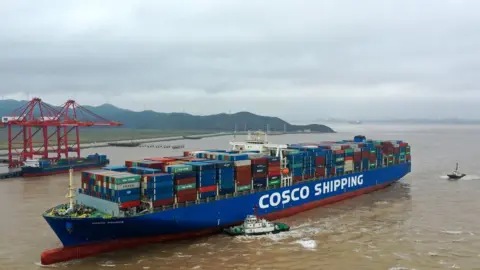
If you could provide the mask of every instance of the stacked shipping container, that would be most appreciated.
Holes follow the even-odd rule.
[[[80,192],[91,196],[111,201],[120,203],[121,208],[126,208],[140,205],[140,176],[126,172],[118,172],[106,170],[96,170],[94,171],[88,171],[82,172],[82,176],[81,180],[82,186]]]
[[[267,157],[264,157],[260,158],[255,158],[251,159],[251,164],[253,183],[254,187],[259,187],[264,188],[267,186],[268,172],[268,159]]]
[[[174,201],[174,180],[172,174],[162,173],[156,174],[148,174],[143,177],[142,186],[142,194],[146,200],[151,200],[154,207],[172,204]]]
[[[276,186],[281,184],[281,162],[279,157],[268,157],[267,178],[268,176],[268,186]]]
[[[82,173],[82,187],[81,192],[95,197],[120,203],[122,207],[126,207],[139,205],[142,198],[151,202],[155,207],[198,200],[196,199],[213,198],[220,195],[249,190],[253,188],[279,186],[281,182],[281,160],[277,157],[263,155],[255,151],[240,153],[233,151],[218,150],[184,152],[184,156],[156,157],[137,160],[126,161],[124,166],[110,166],[100,170],[86,172]],[[311,179],[335,176],[401,163],[410,162],[410,147],[407,143],[400,141],[375,141],[356,138],[352,140],[290,145],[288,149],[282,149],[288,171],[292,173],[293,183]]]

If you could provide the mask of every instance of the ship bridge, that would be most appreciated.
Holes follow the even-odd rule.
[[[233,146],[232,150],[235,151],[245,152],[246,151],[258,151],[263,154],[269,154],[273,149],[276,153],[275,155],[278,157],[283,158],[281,149],[287,149],[289,145],[283,144],[273,144],[269,143],[267,137],[267,133],[260,131],[253,132],[253,133],[249,131],[247,135],[247,139],[242,142],[237,142],[233,141],[229,144]]]
[[[254,132],[253,135],[249,130],[246,141],[241,142],[237,142],[233,141],[229,144],[233,146],[233,151],[245,152],[248,151],[259,151],[259,153],[266,155],[271,155],[274,153],[275,156],[280,158],[280,166],[283,170],[287,168],[287,159],[283,155],[283,149],[288,149],[288,145],[284,144],[272,144],[268,142],[266,133],[261,131]],[[281,187],[288,186],[292,184],[293,177],[290,171],[289,173],[281,173]]]

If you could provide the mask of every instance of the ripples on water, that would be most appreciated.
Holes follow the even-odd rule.
[[[480,222],[478,207],[480,203],[480,170],[477,165],[479,146],[467,142],[476,141],[480,127],[464,126],[449,127],[435,126],[371,126],[359,125],[340,127],[336,130],[351,130],[343,133],[322,135],[281,136],[269,137],[270,141],[281,143],[300,141],[314,141],[349,138],[360,133],[379,139],[403,139],[412,144],[413,172],[402,181],[386,189],[346,201],[305,212],[282,220],[292,226],[290,232],[275,235],[233,238],[228,236],[218,235],[172,243],[155,244],[55,265],[47,268],[63,269],[278,269],[474,269],[480,267]],[[58,176],[28,180],[10,180],[0,182],[0,240],[0,269],[42,269],[38,262],[42,250],[59,246],[59,242],[39,215],[43,210],[65,199],[66,179]],[[108,154],[112,159],[112,163],[122,163],[124,159],[176,154],[180,153],[165,149],[136,149],[107,148],[84,151],[90,153],[97,151]],[[227,147],[229,137],[184,142],[191,148]],[[458,181],[448,181],[444,175],[454,169],[456,161],[468,176]]]

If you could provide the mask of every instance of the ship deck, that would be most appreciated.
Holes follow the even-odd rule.
[[[59,217],[66,218],[64,217],[73,218],[96,218],[107,219],[112,218],[112,216],[108,214],[102,212],[97,209],[90,207],[83,207],[77,208],[75,212],[70,213],[66,214],[61,214],[64,213],[69,208],[69,204],[61,204],[59,205],[54,207],[47,210],[43,215],[43,216],[48,217]]]

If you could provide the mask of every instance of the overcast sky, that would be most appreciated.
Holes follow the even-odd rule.
[[[36,95],[49,102],[59,104],[69,98],[75,98],[80,104],[97,105],[108,102],[117,106],[134,110],[148,109],[165,112],[182,111],[197,114],[208,114],[246,110],[261,114],[279,116],[291,121],[302,119],[311,120],[324,117],[373,118],[402,117],[457,117],[480,118],[480,1],[443,0],[389,1],[385,0],[239,1],[183,0],[179,1],[37,1],[1,0],[0,6],[0,95],[4,98],[24,99]]]

